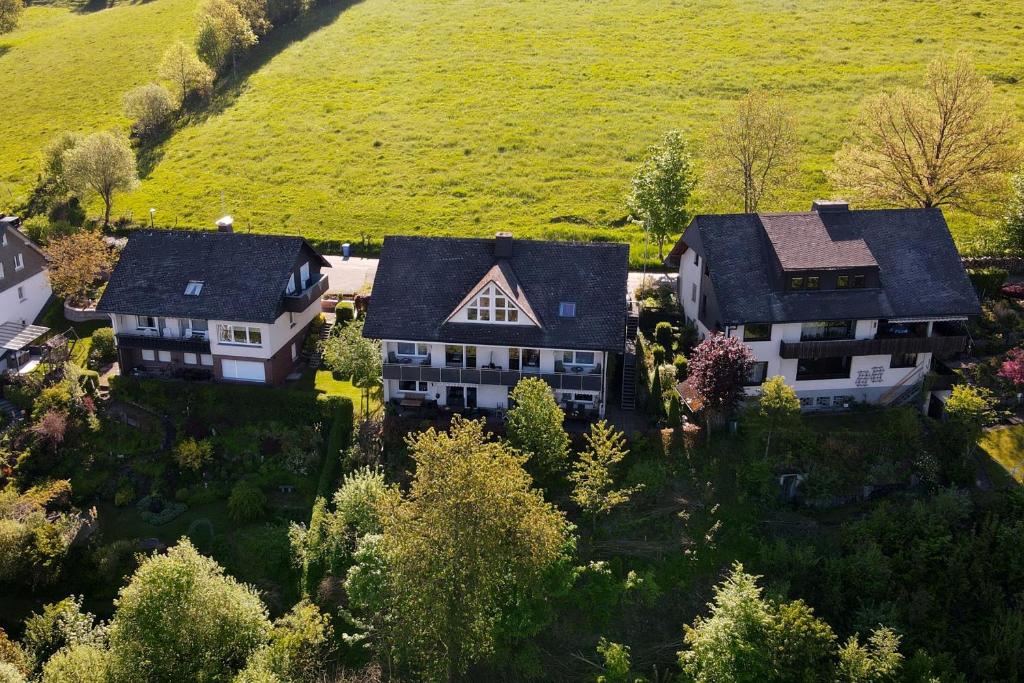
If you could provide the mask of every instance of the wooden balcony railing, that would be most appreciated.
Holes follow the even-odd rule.
[[[929,337],[904,337],[840,340],[801,341],[797,342],[781,341],[780,346],[780,357],[787,359],[903,354],[931,352],[940,357],[956,354],[966,347],[967,339],[965,335],[948,336],[936,335]]]

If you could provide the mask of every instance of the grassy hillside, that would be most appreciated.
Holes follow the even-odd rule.
[[[195,0],[153,0],[142,4],[120,4],[109,9],[90,11],[97,3],[28,7],[17,31],[0,37],[0,93],[4,93],[0,130],[0,208],[15,203],[30,191],[38,170],[39,152],[54,135],[66,129],[86,132],[123,123],[121,97],[126,90],[153,79],[164,48],[178,37],[192,35]]]
[[[1024,5],[999,1],[924,3],[914,0],[719,0],[703,1],[625,0],[618,2],[521,0],[365,0],[350,7],[321,9],[303,25],[286,28],[258,51],[254,66],[240,85],[221,97],[208,115],[177,132],[158,153],[159,162],[133,195],[120,200],[117,212],[143,217],[154,206],[160,223],[207,227],[222,209],[236,214],[240,227],[342,240],[396,232],[428,234],[489,234],[500,228],[531,236],[582,236],[639,240],[634,228],[620,228],[627,183],[645,149],[670,127],[682,128],[697,143],[734,98],[758,84],[780,92],[796,110],[803,152],[800,169],[770,208],[799,209],[828,191],[823,176],[864,95],[885,87],[919,82],[926,62],[941,52],[965,46],[995,83],[1004,105],[1024,115]],[[32,109],[40,119],[23,124],[33,137],[41,126],[53,130],[70,107],[52,103]],[[99,13],[172,11],[186,0],[155,0],[149,4]],[[965,246],[984,233],[975,222],[953,217],[954,229]],[[91,93],[115,102],[124,85]],[[140,81],[148,69],[132,65]],[[117,60],[131,47],[116,46]]]

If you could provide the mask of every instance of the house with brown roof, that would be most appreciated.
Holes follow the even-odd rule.
[[[781,375],[793,386],[805,410],[842,409],[857,403],[896,404],[915,400],[934,358],[958,354],[968,343],[964,322],[981,309],[940,209],[852,210],[842,201],[814,201],[810,212],[695,216],[665,261],[679,271],[677,294],[685,316],[702,337],[715,333],[741,338],[754,352],[757,361],[748,383],[753,394],[767,376]]]

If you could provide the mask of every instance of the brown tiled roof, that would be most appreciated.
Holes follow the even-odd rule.
[[[780,213],[758,214],[765,232],[784,270],[826,270],[838,268],[877,267],[877,263],[862,235],[849,229],[849,222],[841,220],[831,220],[836,214],[821,214],[817,212],[801,213]]]

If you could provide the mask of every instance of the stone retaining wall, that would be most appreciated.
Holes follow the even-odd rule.
[[[73,322],[82,322],[103,320],[104,321],[109,321],[109,314],[96,311],[95,308],[78,308],[70,306],[66,301],[64,304],[64,315],[67,320]]]

